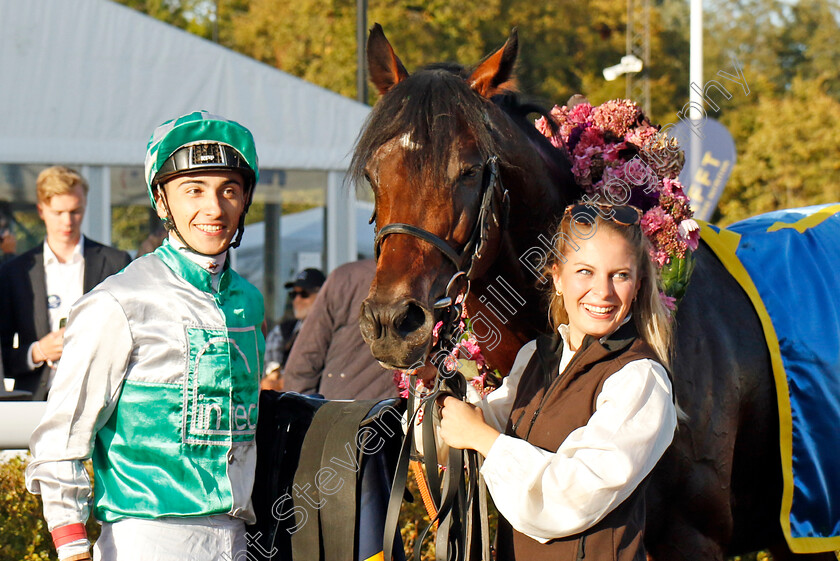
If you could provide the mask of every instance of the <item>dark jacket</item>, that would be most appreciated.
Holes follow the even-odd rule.
[[[603,343],[588,336],[562,374],[557,373],[563,347],[558,336],[543,336],[538,338],[536,351],[524,371],[519,385],[506,432],[554,453],[572,431],[587,424],[596,408],[596,402],[606,380],[629,362],[646,358],[658,360],[653,350],[642,340],[637,338],[632,322],[628,322]],[[629,497],[592,528],[576,535],[552,540],[543,544],[515,530],[500,516],[499,535],[499,561],[526,560],[549,560],[576,561],[582,559],[602,561],[645,561],[646,555],[642,539],[645,519],[644,486],[643,482]]]
[[[334,270],[327,278],[301,328],[292,348],[283,373],[284,390],[302,393],[319,393],[328,399],[381,399],[398,396],[391,371],[383,369],[373,357],[368,346],[361,337],[359,318],[362,301],[366,298],[375,274],[375,261],[364,260],[343,265]]]
[[[51,332],[49,318],[42,243],[4,264],[0,269],[0,340],[5,377],[16,378],[15,389],[32,392],[32,400],[46,400],[50,369],[46,364],[29,371],[26,356],[30,345]],[[83,248],[84,265],[83,294],[88,292],[107,277],[122,270],[130,261],[130,257],[126,252],[109,247],[85,238]],[[18,346],[13,348],[14,334],[18,333]]]

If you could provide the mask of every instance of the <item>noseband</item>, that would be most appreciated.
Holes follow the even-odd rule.
[[[376,234],[374,244],[375,256],[378,261],[382,243],[387,236],[394,234],[405,234],[413,236],[430,244],[442,253],[456,267],[456,272],[450,279],[442,297],[436,300],[434,308],[438,309],[450,307],[453,303],[451,289],[459,277],[464,276],[467,283],[467,293],[477,263],[485,250],[485,246],[489,239],[491,224],[503,231],[507,228],[510,200],[508,191],[502,186],[498,170],[498,156],[491,156],[484,167],[484,179],[482,183],[481,203],[478,216],[469,239],[461,251],[456,251],[448,242],[426,230],[410,224],[402,223],[393,223],[383,226]],[[500,203],[495,203],[497,192]]]

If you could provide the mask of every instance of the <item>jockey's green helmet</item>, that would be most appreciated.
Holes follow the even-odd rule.
[[[245,206],[240,221],[239,234],[231,245],[237,247],[244,227],[244,217],[252,201],[254,188],[259,177],[257,154],[252,134],[247,128],[236,122],[204,111],[196,111],[164,123],[157,127],[148,142],[145,160],[145,175],[148,192],[152,206],[156,207],[155,192],[168,180],[186,173],[215,170],[229,170],[241,173],[245,182]],[[174,223],[164,220],[168,228],[174,228]]]

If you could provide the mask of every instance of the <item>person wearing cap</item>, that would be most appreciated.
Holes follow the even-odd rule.
[[[283,390],[281,371],[287,361],[293,345],[307,316],[315,301],[317,295],[326,279],[322,271],[315,268],[306,268],[298,273],[293,279],[285,283],[284,287],[288,290],[288,297],[292,304],[293,317],[281,321],[266,335],[265,374],[261,387],[267,389]]]
[[[42,496],[45,516],[61,561],[91,559],[90,544],[84,530],[93,493],[93,513],[102,524],[102,533],[93,548],[93,558],[112,561],[238,559],[248,547],[244,524],[255,522],[251,498],[256,458],[255,435],[258,412],[258,389],[264,343],[260,328],[263,320],[263,302],[259,291],[231,269],[227,250],[238,245],[258,176],[257,156],[251,133],[238,123],[204,112],[195,112],[160,125],[149,142],[145,165],[150,200],[170,235],[156,251],[139,258],[78,301],[70,311],[63,354],[43,419],[29,442],[33,458],[26,471],[26,488]],[[82,462],[93,458],[94,493]]]
[[[331,400],[343,400],[384,399],[397,396],[398,391],[393,381],[393,373],[379,364],[362,338],[359,326],[359,318],[362,302],[368,294],[376,272],[375,259],[365,259],[343,264],[332,271],[320,291],[301,329],[297,341],[290,352],[283,372],[284,390],[306,394],[317,393]]]

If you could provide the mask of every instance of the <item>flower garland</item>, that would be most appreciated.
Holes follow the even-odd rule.
[[[638,207],[644,212],[641,222],[642,231],[650,242],[651,259],[659,266],[661,281],[660,297],[668,309],[673,313],[686,288],[693,266],[692,252],[697,248],[699,241],[699,226],[693,217],[688,198],[678,176],[684,164],[684,154],[675,139],[668,138],[653,126],[638,106],[630,100],[611,100],[595,107],[585,101],[570,108],[556,106],[549,112],[558,127],[552,128],[544,116],[535,122],[537,128],[557,148],[565,149],[569,155],[575,180],[586,193],[584,200],[590,203],[628,204]]]
[[[661,134],[658,127],[653,126],[638,106],[630,100],[612,100],[595,107],[586,102],[569,107],[556,106],[549,112],[558,127],[552,128],[545,117],[538,119],[534,125],[554,146],[568,151],[576,181],[586,194],[586,203],[630,204],[643,210],[641,229],[650,242],[651,259],[659,266],[661,286],[660,297],[672,314],[684,293],[693,268],[692,252],[697,248],[699,241],[699,226],[694,219],[687,194],[677,178],[684,164],[684,154],[676,141]],[[452,340],[453,348],[436,366],[442,375],[459,370],[482,397],[501,385],[502,375],[487,366],[464,309],[460,319],[457,336]],[[403,398],[407,398],[410,390],[419,396],[426,395],[433,385],[433,380],[424,381],[416,375],[416,370],[394,370],[394,380]],[[437,343],[443,322],[438,322],[433,331],[433,348]]]
[[[487,364],[476,338],[471,328],[467,312],[464,307],[459,322],[457,336],[452,340],[453,348],[435,365],[438,370],[438,375],[446,375],[455,371],[459,371],[481,396],[485,396],[501,385],[502,375],[496,370],[491,370]],[[416,395],[421,396],[426,395],[433,385],[433,380],[424,380],[415,376],[416,370],[394,370],[394,381],[400,392],[401,397],[408,398],[409,392],[414,391]],[[436,345],[439,339],[443,321],[438,321],[433,330],[432,348]],[[418,422],[422,421],[422,410],[418,416]]]

